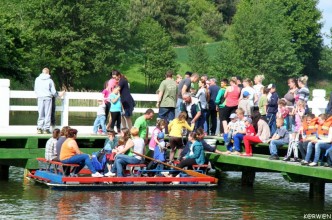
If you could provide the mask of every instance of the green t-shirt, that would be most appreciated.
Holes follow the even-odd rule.
[[[139,129],[139,137],[144,139],[146,138],[146,134],[148,125],[148,121],[145,118],[143,114],[142,116],[138,117],[135,122],[134,124],[134,128],[135,127]]]
[[[266,115],[266,109],[263,107],[268,104],[267,96],[266,95],[262,95],[259,100],[258,105],[260,114],[262,115]]]
[[[163,95],[160,103],[160,107],[176,107],[177,95],[177,87],[176,82],[172,79],[166,79],[162,81],[159,87],[159,91],[163,91]]]

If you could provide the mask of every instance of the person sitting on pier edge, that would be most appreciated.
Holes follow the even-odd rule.
[[[194,128],[194,123],[192,123],[190,127],[188,123],[186,120],[187,116],[187,112],[181,112],[178,116],[177,118],[176,118],[168,124],[168,128],[170,140],[170,145],[171,149],[169,157],[169,163],[173,163],[174,158],[175,150],[178,150],[180,156],[184,145],[182,137],[184,129],[185,130],[192,131]]]
[[[236,128],[237,129],[233,130],[232,136],[234,141],[233,145],[234,147],[234,151],[232,151],[232,148],[230,144],[228,144],[226,153],[230,153],[236,155],[240,155],[241,149],[241,143],[246,133],[245,122],[244,123],[245,116],[244,118],[244,113],[243,109],[240,108],[236,110],[237,120],[236,124]]]
[[[208,144],[204,139],[205,133],[203,128],[198,128],[196,132],[197,140],[200,141],[203,147],[204,151],[211,152],[219,154],[221,154],[223,153],[216,148],[218,147],[214,147]],[[189,141],[188,141],[185,147],[181,153],[180,156],[180,160],[189,152],[191,144],[193,144]]]
[[[118,150],[113,150],[113,152],[117,152],[116,157],[113,165],[111,171],[108,176],[111,176],[124,177],[123,168],[128,164],[140,164],[142,161],[142,157],[135,154],[132,152],[136,152],[140,154],[144,154],[144,148],[145,144],[143,139],[139,137],[139,132],[138,128],[134,127],[132,127],[130,131],[131,135],[132,135],[132,139],[129,138],[125,138],[127,139],[124,149],[117,151]],[[130,132],[126,132],[124,135],[128,137],[129,133]]]
[[[56,144],[58,140],[60,134],[60,130],[58,129],[54,129],[52,133],[52,137],[46,142],[45,151],[45,159],[50,161],[52,160],[56,160],[57,158]]]
[[[246,131],[246,135],[253,136],[257,135],[256,134],[255,128],[253,127],[252,123],[252,119],[249,117],[247,117],[244,119]]]
[[[60,136],[57,141],[56,146],[57,158],[54,160],[60,161],[60,154],[62,145],[65,141],[67,139],[68,133],[68,132],[70,128],[69,126],[66,126],[62,127],[62,128],[60,132]]]
[[[233,144],[232,145],[231,140],[233,137],[233,132],[235,132],[238,128],[238,119],[236,114],[234,113],[232,113],[229,118],[230,118],[231,121],[229,122],[224,131],[225,132],[223,136],[224,140],[224,146],[228,147],[227,148],[227,152],[226,150],[225,154],[230,154],[232,152]]]
[[[253,125],[255,129],[257,132],[258,133],[254,136],[245,135],[243,139],[243,140],[245,147],[245,154],[240,155],[243,156],[252,156],[252,148],[251,143],[267,143],[270,137],[270,129],[267,123],[262,117],[258,111],[255,111],[253,114]]]
[[[332,122],[332,117],[327,118],[327,114],[322,114],[318,116],[318,123],[317,134],[315,139],[310,141],[310,143],[308,144],[306,156],[304,161],[301,162],[302,165],[316,166],[318,165],[318,161],[320,157],[321,149],[327,150],[331,145],[332,139],[332,126],[331,128]],[[309,163],[312,153],[313,147],[315,150],[314,158],[313,162]]]
[[[68,137],[64,143],[62,144],[60,156],[60,161],[65,164],[79,164],[80,166],[74,169],[74,171],[73,176],[77,176],[81,169],[86,165],[88,168],[92,173],[92,177],[103,177],[103,175],[96,171],[94,167],[91,162],[90,156],[81,152],[79,148],[75,139],[76,139],[77,135],[77,131],[78,130],[70,128],[68,132]]]
[[[185,93],[182,95],[183,101],[180,106],[181,113],[183,111],[185,111],[187,114],[187,120],[189,124],[195,124],[194,130],[195,130],[200,127],[204,128],[204,122],[200,103],[197,98],[193,97],[191,97],[190,93]]]
[[[281,146],[288,144],[289,140],[289,133],[287,129],[283,126],[284,124],[284,118],[280,117],[282,118],[277,118],[276,121],[277,129],[275,133],[269,141],[270,142],[269,147],[271,156],[268,158],[271,160],[279,160],[279,158],[277,149],[280,145]]]
[[[183,158],[183,160],[176,166],[180,168],[188,167],[188,169],[192,169],[192,165],[199,164],[197,165],[201,165],[205,163],[205,156],[203,147],[200,141],[197,140],[197,134],[194,132],[190,132],[188,137],[188,141],[192,143],[190,146],[189,151]],[[174,172],[173,171],[172,176],[176,176],[180,173],[178,172]]]
[[[203,147],[204,151],[213,152],[219,154],[223,153],[222,152],[218,150],[216,146],[214,147],[208,144],[204,139],[205,136],[204,129],[200,128],[198,128],[196,132],[198,142],[199,141],[200,141]]]
[[[314,114],[309,113],[308,115],[303,118],[303,120],[301,128],[300,128],[299,132],[302,136],[302,139],[300,139],[298,147],[298,149],[300,152],[302,160],[304,160],[306,155],[307,149],[307,147],[311,140],[315,139],[316,138],[317,128],[317,122],[318,118],[316,118]]]

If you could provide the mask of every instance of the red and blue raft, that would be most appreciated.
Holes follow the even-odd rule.
[[[194,176],[191,176],[186,173],[180,173],[179,177],[150,177],[146,175],[147,173],[156,172],[156,170],[146,170],[146,166],[143,164],[133,164],[127,165],[127,172],[128,176],[124,177],[91,177],[89,170],[85,169],[82,170],[77,177],[69,175],[78,164],[65,164],[55,161],[49,161],[44,158],[37,158],[39,165],[39,170],[32,170],[27,177],[32,181],[40,183],[52,188],[74,189],[77,188],[85,189],[94,188],[142,188],[146,189],[161,188],[200,188],[213,187],[217,185],[217,179],[213,177],[200,173]],[[167,170],[171,173],[175,170]]]

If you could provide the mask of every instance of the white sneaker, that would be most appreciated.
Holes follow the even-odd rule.
[[[103,175],[107,177],[112,177],[116,176],[116,174],[111,172],[109,172],[107,173]]]
[[[98,172],[95,173],[90,176],[95,177],[103,177],[103,175]]]

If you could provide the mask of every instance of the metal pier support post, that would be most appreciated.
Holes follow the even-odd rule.
[[[9,178],[9,166],[5,165],[0,165],[0,180],[8,180]]]
[[[309,197],[313,199],[320,200],[324,200],[325,196],[325,182],[320,180],[318,181],[317,181],[310,183]]]
[[[250,170],[246,170],[242,171],[242,173],[241,182],[242,186],[253,186],[255,178],[255,173],[257,172]]]

